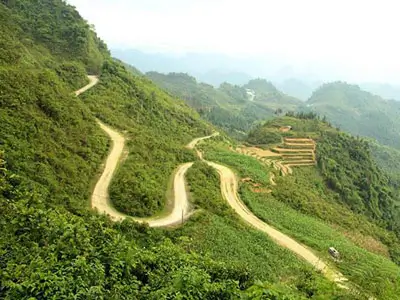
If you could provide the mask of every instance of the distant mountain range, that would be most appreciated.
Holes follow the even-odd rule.
[[[301,101],[280,91],[270,82],[264,79],[253,79],[249,81],[244,85],[235,85],[225,82],[216,87],[208,84],[199,82],[193,77],[185,73],[174,73],[164,74],[156,72],[147,72],[146,76],[169,92],[180,97],[189,105],[195,109],[201,114],[203,118],[222,128],[234,136],[240,138],[256,123],[272,117],[277,110],[292,111],[302,104]]]
[[[272,83],[264,79],[253,79],[243,85],[235,85],[224,83],[217,87],[198,82],[195,78],[183,73],[171,73],[167,75],[155,72],[149,72],[145,74],[156,83],[172,93],[181,97],[191,106],[198,110],[208,120],[215,124],[224,128],[229,132],[236,131],[246,131],[256,122],[273,116],[275,112],[302,111],[312,111],[321,116],[326,116],[328,120],[338,127],[355,135],[370,137],[375,139],[381,143],[400,149],[400,101],[387,100],[362,89],[357,85],[353,85],[343,82],[335,82],[323,84],[313,92],[307,101],[303,102],[285,92],[291,88],[297,87],[296,91],[292,90],[292,94],[302,91],[304,96],[317,86],[307,85],[295,79],[287,80],[283,84],[286,88],[281,90]],[[254,96],[252,100],[248,97],[247,92],[251,92]]]
[[[323,85],[315,91],[308,101],[304,104],[303,109],[314,111],[320,115],[324,115],[335,125],[355,135],[366,136],[374,138],[383,144],[395,147],[400,149],[400,101],[387,100],[363,90],[358,85],[351,85],[344,82],[334,82]]]
[[[287,65],[281,60],[269,59],[257,57],[231,57],[226,55],[213,53],[189,53],[183,54],[151,53],[144,52],[134,49],[112,49],[112,54],[117,58],[134,66],[144,73],[152,71],[164,73],[176,72],[188,73],[195,77],[198,81],[207,83],[218,87],[221,83],[226,82],[238,85],[245,85],[249,80],[260,77],[266,78],[274,84],[280,90],[289,95],[304,101],[308,100],[314,91],[325,82],[333,81],[336,76],[330,76],[328,71],[324,70],[322,66],[318,70],[321,74],[319,76],[307,70],[303,72],[296,71],[294,67]],[[380,96],[385,99],[389,99],[400,100],[400,86],[370,82],[369,83],[355,82],[363,89],[369,92]]]

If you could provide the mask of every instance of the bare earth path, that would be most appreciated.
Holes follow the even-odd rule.
[[[175,173],[173,186],[174,196],[173,209],[168,215],[158,218],[134,218],[117,211],[110,203],[108,191],[112,178],[120,160],[124,149],[125,139],[121,134],[99,121],[97,121],[102,130],[106,132],[112,140],[113,144],[112,148],[107,158],[103,172],[94,189],[91,200],[92,208],[96,209],[101,213],[109,215],[113,220],[120,221],[126,218],[131,218],[136,221],[142,223],[147,223],[152,227],[161,227],[173,225],[179,223],[189,215],[189,204],[185,187],[185,182],[184,177],[187,170],[191,167],[193,163],[187,163],[179,165]]]
[[[115,171],[122,156],[125,145],[125,138],[119,133],[98,120],[97,121],[100,127],[112,140],[112,148],[105,163],[104,169],[100,177],[95,186],[91,199],[92,208],[97,209],[101,213],[108,214],[114,221],[120,221],[126,218],[131,218],[136,221],[142,223],[147,223],[152,227],[158,227],[169,226],[180,222],[189,216],[189,203],[185,187],[184,177],[187,170],[191,167],[193,163],[187,163],[179,165],[175,173],[173,185],[174,199],[172,211],[168,215],[157,218],[134,218],[117,211],[110,203],[108,190]],[[90,84],[75,92],[77,96],[86,91],[98,83],[98,78],[95,76],[89,76]],[[193,149],[198,141],[208,137],[194,139],[187,147]]]
[[[238,190],[238,186],[236,177],[232,170],[227,167],[220,165],[216,163],[207,161],[207,163],[218,171],[221,179],[221,192],[224,198],[240,217],[246,222],[257,229],[266,233],[278,244],[292,251],[314,266],[317,270],[321,271],[327,278],[338,283],[340,286],[340,282],[346,281],[342,274],[336,271],[332,270],[323,262],[310,250],[293,239],[277,230],[271,226],[265,223],[255,216],[245,205],[240,199],[237,192]]]
[[[76,91],[75,90],[75,95],[78,96],[83,93],[97,84],[99,80],[97,76],[89,75],[88,78],[90,82],[89,83],[89,84]]]
[[[131,218],[137,222],[146,223],[153,227],[159,227],[172,225],[180,222],[185,218],[189,216],[189,204],[185,187],[184,177],[186,172],[194,163],[186,163],[179,166],[178,167],[174,177],[174,201],[172,211],[167,215],[156,219],[152,218],[145,219],[133,218],[119,212],[110,204],[109,200],[108,189],[115,171],[123,153],[125,143],[125,139],[121,134],[99,121],[97,121],[102,130],[106,132],[112,140],[112,148],[107,158],[103,172],[94,189],[91,200],[93,208],[97,209],[100,213],[104,213],[108,215],[114,220],[122,220],[126,218]],[[339,286],[344,287],[341,283],[347,280],[343,275],[338,272],[331,269],[314,254],[311,250],[257,218],[244,204],[240,199],[238,195],[238,182],[236,177],[231,169],[213,162],[205,162],[217,170],[221,179],[221,192],[224,198],[228,203],[242,219],[250,225],[267,234],[278,244],[292,251],[304,259],[325,275],[329,279],[336,282]],[[187,145],[187,148],[194,149],[197,143],[203,140],[218,135],[218,132],[212,135],[195,139]],[[75,93],[79,95],[93,86],[98,82],[97,77],[93,77],[90,84]],[[198,155],[202,159],[201,151],[197,151]]]

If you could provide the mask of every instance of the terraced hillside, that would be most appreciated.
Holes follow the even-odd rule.
[[[264,149],[257,147],[247,147],[243,146],[236,149],[237,152],[254,157],[265,164],[274,167],[274,169],[280,171],[282,175],[292,174],[292,167],[312,166],[316,164],[316,142],[310,138],[293,138],[285,137],[280,145],[273,146],[269,149]],[[272,178],[271,183],[274,182]]]
[[[280,146],[272,148],[272,151],[280,154],[282,158],[282,164],[288,167],[301,166],[308,166],[316,164],[315,154],[316,148],[316,144],[313,139],[305,138],[284,138],[283,146]]]

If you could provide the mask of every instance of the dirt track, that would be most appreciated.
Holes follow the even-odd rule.
[[[184,177],[187,170],[191,167],[193,163],[187,163],[179,165],[175,173],[173,186],[174,194],[173,210],[166,215],[158,218],[133,218],[117,211],[110,203],[108,191],[110,183],[120,160],[122,156],[125,144],[125,138],[119,133],[98,120],[97,121],[100,127],[112,139],[112,148],[107,158],[102,174],[98,181],[92,194],[91,202],[92,208],[96,209],[101,213],[109,215],[113,220],[120,221],[126,218],[131,218],[136,221],[142,223],[147,223],[152,227],[160,227],[172,225],[180,222],[189,216],[189,204],[185,187]],[[77,96],[95,85],[98,81],[97,77],[89,77],[91,82],[86,86],[75,93]],[[193,149],[198,141],[209,137],[194,139],[188,146]]]
[[[232,170],[226,167],[213,162],[206,161],[209,165],[213,167],[218,171],[221,181],[221,192],[224,198],[240,217],[246,222],[257,229],[262,231],[269,235],[276,243],[292,251],[303,258],[317,269],[321,271],[326,277],[338,283],[338,285],[344,287],[341,282],[348,280],[341,274],[331,269],[323,262],[310,250],[293,239],[260,220],[243,204],[238,195],[238,182]],[[113,144],[111,151],[107,158],[102,174],[96,185],[92,195],[92,207],[96,209],[101,213],[108,214],[113,220],[121,220],[130,217],[115,210],[110,203],[108,197],[108,189],[115,171],[123,153],[125,142],[125,138],[116,131],[107,126],[101,122],[97,121],[102,130],[106,132],[112,140]],[[153,218],[145,219],[131,218],[134,220],[142,223],[147,222],[149,226],[156,227],[167,226],[182,222],[184,218],[189,217],[189,204],[185,187],[184,177],[187,170],[191,167],[193,163],[185,163],[178,167],[174,177],[174,197],[173,210],[166,216],[155,219]],[[186,146],[190,149],[194,149],[198,142],[212,137],[219,134],[215,133],[212,135],[195,139]],[[77,96],[96,84],[98,80],[97,78],[87,86],[76,92]],[[198,151],[200,158],[202,153]]]
[[[260,220],[246,207],[240,199],[237,192],[238,188],[237,180],[232,170],[224,166],[211,162],[206,162],[211,166],[217,170],[221,179],[221,192],[224,198],[240,217],[249,224],[257,229],[262,231],[269,235],[276,243],[292,251],[314,266],[317,270],[321,271],[326,277],[340,284],[340,282],[346,281],[342,274],[332,270],[323,262],[310,250],[293,239]]]
[[[90,82],[89,83],[89,84],[76,91],[75,90],[75,95],[78,96],[83,93],[97,84],[99,80],[97,76],[95,76],[89,75],[88,78]]]
[[[198,143],[203,140],[208,139],[215,136],[220,135],[218,134],[220,133],[216,132],[211,135],[203,137],[197,138],[190,142],[186,147],[189,149],[194,149],[197,144]]]
[[[182,222],[182,219],[186,219],[189,214],[189,204],[185,187],[184,177],[187,170],[191,167],[193,163],[187,163],[179,165],[175,173],[173,186],[174,196],[173,208],[171,212],[164,216],[157,218],[134,218],[119,212],[110,204],[108,190],[114,173],[121,158],[124,149],[125,139],[122,135],[99,121],[97,121],[103,131],[107,133],[113,142],[112,149],[107,158],[103,172],[94,189],[91,200],[92,208],[96,209],[101,213],[109,215],[113,220],[120,221],[128,217],[140,223],[148,223],[149,226],[154,227],[161,227],[173,225]]]

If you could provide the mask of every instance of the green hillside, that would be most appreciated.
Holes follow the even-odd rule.
[[[151,177],[147,172],[149,163],[160,164],[153,156],[159,156],[163,161],[163,168],[169,171],[174,162],[192,158],[192,154],[183,150],[181,143],[207,131],[207,126],[182,103],[162,92],[147,80],[134,78],[119,64],[111,60],[105,47],[73,8],[58,0],[46,1],[1,1],[0,6],[0,76],[1,80],[0,111],[0,208],[2,212],[0,246],[1,260],[0,299],[82,299],[175,298],[178,293],[184,297],[194,293],[202,298],[230,297],[240,292],[239,284],[250,285],[242,271],[228,265],[197,257],[174,245],[157,232],[130,222],[115,224],[90,212],[88,202],[92,183],[107,152],[109,141],[96,125],[95,115],[121,129],[128,128],[136,134],[138,149],[134,158],[139,166],[137,177],[141,173],[150,178],[146,183],[152,185]],[[73,96],[72,91],[86,83],[86,73],[102,73],[96,104],[89,94],[84,101]],[[160,209],[162,203],[152,203],[153,185],[141,188],[137,193],[152,200],[142,210]],[[170,129],[175,124],[183,134],[172,136]],[[142,154],[150,148],[160,151],[149,157]],[[126,162],[126,169],[133,165]],[[186,275],[196,278],[187,280]]]
[[[334,125],[338,126],[343,130],[350,132],[351,134],[375,138],[379,143],[398,148],[400,147],[400,102],[391,100],[385,100],[362,90],[358,86],[340,82],[325,84],[315,91],[306,104],[306,110],[311,110],[321,115],[325,115]]]
[[[332,200],[344,205],[356,213],[364,216],[374,223],[393,232],[400,238],[400,211],[397,207],[397,196],[396,187],[389,177],[376,163],[371,150],[372,145],[362,138],[355,138],[348,134],[339,131],[313,114],[300,114],[296,117],[288,116],[266,122],[249,133],[248,138],[249,143],[266,147],[280,143],[280,139],[290,137],[298,137],[311,138],[317,143],[316,154],[318,175],[322,178],[327,190],[334,192]],[[288,125],[292,126],[292,131],[283,133],[276,129]],[[393,252],[393,260],[398,260],[396,247]]]
[[[198,111],[203,118],[208,121],[224,130],[232,136],[241,139],[244,137],[244,133],[251,129],[257,122],[273,117],[276,110],[293,111],[301,101],[292,97],[286,95],[278,90],[270,83],[262,79],[251,80],[248,84],[241,86],[223,83],[217,88],[207,84],[197,82],[195,78],[183,73],[171,73],[167,75],[155,72],[148,72],[146,76],[172,94],[181,98],[189,105]],[[248,90],[254,91],[255,95],[254,99],[248,94]]]
[[[160,213],[164,209],[170,177],[174,168],[181,162],[194,160],[194,153],[182,147],[193,138],[210,133],[212,128],[182,101],[164,92],[139,74],[134,75],[121,63],[110,58],[106,46],[72,7],[59,0],[35,1],[0,1],[0,208],[1,212],[0,235],[0,299],[250,299],[256,297],[285,297],[289,299],[306,299],[314,295],[341,295],[345,294],[288,251],[281,253],[281,249],[265,236],[242,225],[233,225],[239,221],[230,213],[226,219],[215,218],[215,223],[207,229],[229,232],[225,243],[210,244],[205,248],[195,247],[185,241],[195,235],[200,236],[202,227],[183,227],[181,231],[148,228],[129,221],[114,224],[107,218],[91,211],[88,199],[110,145],[108,138],[98,127],[95,117],[123,132],[127,136],[129,154],[115,176],[110,191],[113,204],[122,211],[140,216]],[[100,75],[100,83],[79,98],[73,97],[73,90],[86,84],[86,73]],[[250,240],[264,249],[257,258],[258,263],[247,264],[254,254],[248,253],[246,260],[240,260],[240,253]],[[235,263],[215,253],[222,253],[227,245],[237,253]],[[244,235],[242,243],[233,246],[238,232]],[[284,262],[290,262],[290,266],[283,271]]]
[[[289,116],[268,121],[250,132],[248,142],[266,149],[275,147],[284,138],[312,138],[316,143],[317,165],[313,166],[293,167],[293,175],[281,176],[274,170],[276,186],[272,185],[263,173],[266,167],[270,166],[258,157],[259,168],[252,162],[255,158],[244,159],[242,155],[233,153],[229,144],[217,142],[203,148],[208,160],[217,161],[236,169],[241,178],[252,178],[257,184],[262,183],[257,189],[272,189],[271,193],[263,194],[254,192],[250,184],[242,183],[240,187],[241,198],[257,216],[315,249],[319,249],[323,258],[327,247],[334,245],[343,255],[343,260],[337,263],[337,267],[353,282],[356,282],[364,288],[373,290],[378,299],[389,299],[396,294],[400,284],[398,280],[399,268],[392,263],[399,264],[399,256],[400,218],[396,188],[385,173],[376,165],[370,150],[370,145],[363,139],[355,138],[332,127],[328,123],[318,120],[315,115],[300,114],[296,117]],[[277,129],[291,125],[293,130],[283,133]],[[276,156],[271,160],[280,160]]]
[[[254,91],[256,95],[254,101],[262,103],[270,108],[274,109],[280,109],[286,111],[293,111],[303,102],[298,99],[287,95],[280,91],[270,82],[264,79],[253,79],[248,82],[244,87],[250,89]]]
[[[246,88],[225,84],[216,89],[175,73],[179,86],[184,81],[190,94],[173,96],[175,84],[161,89],[134,68],[110,57],[107,47],[75,9],[61,0],[1,0],[0,5],[0,224],[0,299],[350,299],[360,299],[370,294],[385,300],[399,294],[398,268],[390,259],[398,263],[400,251],[392,190],[384,174],[372,164],[364,142],[338,133],[327,124],[290,117],[270,122],[291,124],[299,131],[327,140],[321,150],[325,158],[318,158],[321,173],[299,173],[297,177],[277,178],[278,187],[269,195],[254,192],[247,183],[241,184],[240,194],[243,200],[258,216],[312,248],[325,260],[329,260],[326,247],[338,242],[347,263],[328,262],[349,277],[357,292],[339,288],[294,254],[278,245],[265,235],[242,222],[221,197],[218,174],[196,159],[195,152],[183,147],[194,138],[210,134],[215,128],[204,119],[232,132],[251,129],[254,123],[275,111],[265,103],[293,103],[279,92],[257,89],[260,99],[249,104]],[[96,118],[113,127],[126,136],[126,155],[117,170],[110,187],[110,197],[113,205],[122,212],[136,216],[160,215],[165,210],[174,170],[181,162],[196,161],[187,176],[187,186],[195,212],[185,225],[166,229],[154,229],[131,221],[115,222],[91,210],[89,198],[111,145],[108,138],[96,123]],[[233,166],[240,176],[256,177],[264,189],[270,186],[268,176],[273,170],[262,165],[256,159],[232,152],[222,136],[204,144],[207,158]],[[86,74],[99,75],[99,83],[77,99],[72,92],[87,83]],[[379,247],[373,249],[367,247],[364,237],[370,237]],[[265,135],[256,133],[262,126],[253,130],[254,142]],[[339,227],[338,234],[330,225]],[[197,97],[188,100],[193,92]],[[351,238],[345,237],[346,229]]]

